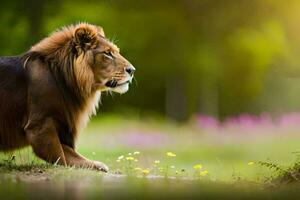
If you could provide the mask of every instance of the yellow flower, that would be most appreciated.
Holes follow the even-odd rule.
[[[129,156],[131,157],[126,157],[126,160],[131,161],[132,161],[136,158]]]
[[[146,176],[151,172],[149,171],[151,170],[145,169],[143,170],[142,171],[143,175]]]
[[[175,154],[171,152],[168,152],[165,154],[169,157],[176,157],[176,154]]]
[[[138,162],[138,159],[134,159],[134,162]]]
[[[133,170],[142,171],[142,168],[136,167],[137,168],[133,168],[135,169]]]
[[[139,151],[136,151],[132,154],[137,155],[141,154],[140,153]]]
[[[122,160],[124,157],[124,155],[122,155],[118,157],[118,160]]]
[[[255,162],[251,161],[247,163],[249,164],[248,165],[250,166],[255,164]]]
[[[209,172],[206,170],[200,172],[200,176],[206,176]]]
[[[197,164],[192,167],[196,170],[198,170],[202,169],[202,165],[201,164]]]
[[[159,164],[161,162],[159,160],[155,160],[154,162],[155,164]]]

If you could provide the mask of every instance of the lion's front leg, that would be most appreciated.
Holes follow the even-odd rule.
[[[43,120],[40,120],[39,123],[36,122],[28,124],[25,129],[27,139],[32,147],[35,154],[42,159],[50,163],[55,163],[63,165],[64,165],[68,164],[66,162],[64,153],[56,130],[55,125],[52,119],[47,119]]]
[[[74,149],[66,145],[62,144],[62,146],[64,153],[67,165],[70,166],[72,166],[84,168],[90,168],[101,171],[106,172],[108,172],[109,169],[108,168],[105,164],[102,163],[97,161],[93,161],[85,158],[74,150]]]

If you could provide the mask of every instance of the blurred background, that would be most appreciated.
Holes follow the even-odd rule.
[[[0,55],[15,55],[24,53],[34,44],[60,27],[80,22],[89,22],[103,27],[107,37],[119,46],[123,55],[137,68],[136,79],[127,93],[123,95],[115,94],[103,94],[98,116],[93,118],[78,141],[79,152],[91,159],[103,161],[114,171],[122,171],[122,163],[117,158],[123,155],[131,155],[135,151],[141,151],[141,155],[135,165],[152,169],[154,160],[160,160],[163,164],[168,160],[164,153],[168,151],[176,152],[177,156],[173,163],[175,167],[174,171],[185,169],[192,175],[192,166],[198,163],[203,164],[203,169],[208,169],[213,180],[232,180],[244,177],[255,179],[271,175],[268,170],[247,165],[251,161],[263,161],[270,160],[283,165],[289,165],[295,161],[295,151],[299,162],[300,118],[300,0],[150,0],[88,0],[84,1],[72,0],[12,0],[0,3]],[[21,164],[26,163],[21,155],[17,157]],[[25,157],[29,157],[33,153],[26,153]]]
[[[296,0],[228,0],[224,1],[216,0],[154,0],[150,1],[122,0],[85,1],[67,0],[16,0],[1,2],[0,13],[0,55],[14,55],[23,53],[40,40],[61,26],[79,22],[88,22],[102,26],[106,32],[106,36],[119,46],[123,55],[130,60],[137,69],[136,81],[126,95],[104,95],[100,109],[100,113],[107,112],[125,115],[133,115],[139,118],[150,117],[166,118],[178,121],[186,121],[196,114],[211,116],[221,119],[246,113],[257,115],[266,112],[272,115],[298,111],[300,107],[300,2]]]

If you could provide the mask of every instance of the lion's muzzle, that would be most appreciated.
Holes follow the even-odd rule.
[[[126,67],[125,70],[130,76],[134,76],[133,75],[136,70],[131,64],[130,66]]]

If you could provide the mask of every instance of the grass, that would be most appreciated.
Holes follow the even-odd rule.
[[[79,152],[89,158],[105,162],[110,168],[110,174],[104,175],[98,172],[82,169],[66,168],[47,164],[35,157],[29,147],[9,154],[0,154],[0,199],[16,199],[39,198],[46,194],[51,198],[98,198],[102,197],[109,198],[124,199],[133,197],[147,199],[158,198],[162,199],[179,198],[189,199],[199,197],[230,199],[239,198],[278,199],[290,197],[300,197],[299,183],[291,184],[278,184],[270,181],[270,177],[274,177],[278,175],[276,171],[260,165],[257,161],[268,162],[286,169],[295,162],[296,157],[292,152],[298,151],[300,135],[294,129],[275,129],[269,128],[264,130],[264,134],[237,129],[224,132],[217,130],[201,130],[192,122],[184,125],[180,125],[152,120],[123,119],[118,117],[111,116],[93,120],[80,136],[78,143]],[[171,152],[177,156],[167,156],[166,152]],[[121,156],[125,157],[121,159],[117,159]],[[158,159],[160,163],[155,163]]]

